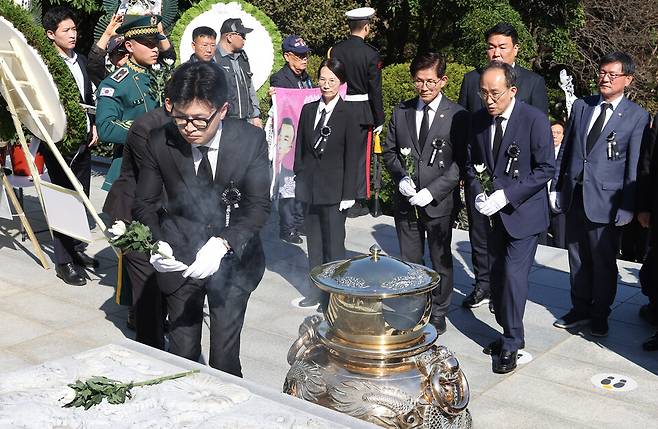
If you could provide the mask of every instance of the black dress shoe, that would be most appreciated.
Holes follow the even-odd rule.
[[[646,305],[642,305],[639,311],[639,317],[651,325],[654,326],[658,325],[657,321],[654,315],[655,311],[651,305],[652,304],[644,304]]]
[[[313,307],[318,306],[319,302],[317,298],[310,297],[306,297],[297,303],[298,306],[304,308]]]
[[[293,232],[288,232],[290,233],[282,233],[280,234],[280,238],[284,241],[294,244],[301,244],[303,241],[297,233]]]
[[[489,292],[484,291],[480,288],[476,286],[472,293],[463,300],[462,306],[468,308],[476,308],[486,304],[490,303],[490,296]]]
[[[57,277],[61,278],[64,282],[70,285],[79,286],[84,286],[86,283],[86,279],[77,272],[73,263],[66,263],[64,264],[58,264],[55,269]]]
[[[511,372],[515,370],[517,366],[517,351],[501,351],[498,360],[493,362],[493,373],[504,374]]]
[[[436,330],[438,335],[441,335],[445,333],[447,329],[446,319],[445,316],[440,316],[436,317],[431,317],[430,319],[430,323],[434,326]]]
[[[589,324],[591,319],[587,316],[578,313],[572,310],[553,323],[553,326],[564,329],[568,329],[583,325]]]
[[[590,329],[590,335],[597,337],[607,337],[609,329],[607,319],[592,319]]]
[[[130,306],[128,310],[128,316],[126,324],[126,326],[129,330],[136,331],[136,324],[135,311],[133,306]]]
[[[370,214],[369,208],[361,203],[357,201],[351,208],[347,210],[347,217],[351,218],[355,218],[366,215]]]
[[[75,261],[80,265],[87,267],[97,268],[99,265],[99,261],[94,258],[93,258],[81,251],[76,251],[73,256],[74,256]]]
[[[658,332],[655,333],[655,334],[642,344],[643,349],[646,351],[658,351]]]
[[[499,340],[495,340],[487,345],[484,349],[483,347],[483,353],[492,356],[499,355],[501,351],[501,347],[500,342]],[[523,342],[519,348],[520,349],[524,349],[525,347],[525,343]]]

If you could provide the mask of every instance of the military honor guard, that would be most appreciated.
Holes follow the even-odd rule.
[[[471,139],[467,149],[466,173],[468,186],[475,197],[475,209],[488,219],[488,258],[492,261],[491,284],[491,295],[497,323],[504,329],[500,338],[487,346],[483,351],[493,356],[493,372],[508,373],[516,368],[518,350],[525,347],[523,318],[528,292],[528,277],[537,248],[539,236],[549,226],[549,211],[546,184],[554,176],[555,160],[549,120],[543,111],[516,99],[516,74],[514,68],[506,63],[495,61],[483,68],[480,80],[480,96],[487,107],[475,113],[472,118]]]
[[[251,293],[258,285],[265,271],[265,259],[259,233],[271,213],[268,150],[264,131],[242,120],[228,118],[227,83],[221,69],[212,62],[187,62],[176,68],[166,89],[165,105],[171,120],[168,124],[151,132],[141,167],[133,212],[134,218],[150,228],[161,252],[152,254],[150,261],[157,271],[157,283],[165,297],[169,318],[169,352],[196,361],[200,359],[204,303],[207,296],[210,316],[210,366],[237,376],[242,376],[240,360],[240,337],[247,305]],[[161,210],[163,203],[163,189],[167,197],[166,210]]]
[[[445,60],[438,52],[417,55],[410,64],[410,71],[418,97],[399,103],[393,112],[383,149],[383,157],[387,168],[398,185],[398,191],[395,196],[394,216],[402,260],[423,264],[424,248],[427,239],[433,269],[441,275],[440,287],[434,289],[430,321],[441,335],[446,331],[446,318],[453,287],[453,264],[451,251],[453,199],[453,191],[458,185],[463,164],[468,130],[468,112],[441,93],[448,80]]]
[[[617,266],[616,259],[619,248],[621,227],[631,222],[637,209],[638,186],[637,175],[642,139],[649,122],[649,113],[625,96],[625,90],[633,80],[635,65],[633,59],[625,52],[613,52],[600,59],[598,73],[599,94],[577,100],[572,107],[570,120],[557,162],[558,168],[552,188],[551,203],[554,210],[566,213],[566,237],[569,259],[572,309],[555,322],[554,326],[565,329],[590,324],[590,333],[594,336],[603,337],[608,335],[608,319],[617,289]]]
[[[70,71],[79,91],[80,97],[79,101],[86,105],[94,105],[91,79],[87,72],[87,58],[74,51],[77,41],[77,33],[76,18],[73,12],[68,7],[58,6],[48,10],[44,16],[43,21],[46,34]],[[69,285],[82,286],[86,284],[83,267],[97,267],[99,262],[85,253],[86,244],[69,236],[53,231],[55,272],[57,276]],[[87,136],[79,144],[76,150],[70,153],[61,153],[64,159],[82,186],[86,194],[89,195],[91,176],[91,147],[97,143],[97,135],[93,114],[88,114]],[[51,182],[69,189],[74,188],[57,160],[46,144],[41,144],[39,150],[43,154]]]
[[[366,201],[369,197],[370,167],[373,134],[380,134],[383,127],[384,119],[381,79],[382,62],[377,50],[365,41],[370,33],[369,19],[375,14],[375,9],[367,7],[346,11],[350,33],[349,38],[340,42],[331,48],[329,52],[329,57],[337,59],[346,66],[347,94],[345,100],[360,125],[359,156],[355,167],[357,174],[357,202],[348,212],[348,217],[355,217],[368,214],[369,210],[366,205]]]
[[[515,99],[535,107],[547,114],[548,110],[548,100],[544,79],[539,75],[516,64],[516,57],[520,48],[517,30],[512,25],[505,23],[499,23],[487,31],[484,36],[487,43],[486,57],[488,61],[500,61],[513,66],[516,76],[516,92]],[[465,200],[469,224],[469,235],[472,251],[471,257],[475,276],[475,287],[472,293],[464,299],[462,306],[469,308],[474,308],[490,303],[490,264],[487,247],[488,219],[480,214],[475,208],[475,195],[470,193],[468,186],[465,190]],[[487,106],[480,96],[480,82],[482,69],[475,69],[464,76],[460,93],[459,104],[471,112],[476,112]]]

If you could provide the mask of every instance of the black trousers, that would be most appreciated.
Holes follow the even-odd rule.
[[[80,150],[76,153],[63,155],[64,160],[68,164],[75,176],[81,184],[86,195],[89,196],[90,191],[91,169],[91,151],[86,144],[80,146]],[[87,244],[66,235],[53,231],[54,252],[55,264],[62,264],[69,263],[74,261],[74,255],[76,251],[85,251]],[[53,154],[44,142],[38,147],[44,158],[45,164],[48,170],[48,174],[52,183],[68,189],[74,189],[73,186]]]
[[[525,346],[523,319],[528,292],[528,278],[538,245],[538,234],[523,238],[517,239],[508,234],[498,215],[492,216],[494,225],[488,238],[488,244],[492,262],[491,281],[491,297],[495,312],[496,321],[503,329],[501,340],[502,351],[514,351]]]
[[[429,217],[419,208],[420,219],[416,219],[412,211],[411,216],[395,215],[395,222],[402,260],[423,265],[424,247],[427,240],[433,269],[440,275],[440,282],[439,286],[432,291],[432,317],[441,317],[446,315],[450,305],[453,288],[453,260],[451,251],[452,229],[452,219],[451,215],[435,218]]]
[[[279,198],[278,203],[280,234],[287,234],[298,231],[302,227],[304,218],[304,211],[303,204],[294,198]]]
[[[165,296],[170,322],[169,338],[170,342],[169,352],[197,362],[201,353],[201,343],[204,299],[208,297],[210,321],[210,347],[209,366],[242,378],[240,358],[240,338],[249,297],[262,278],[265,268],[265,260],[260,244],[257,251],[240,260],[232,255],[225,256],[218,271],[207,280],[187,279],[180,288]],[[181,276],[180,272],[159,274],[159,277]]]
[[[476,210],[475,205],[475,196],[469,187],[465,187],[465,195],[466,207],[469,225],[469,238],[471,245],[471,256],[476,287],[486,292],[490,292],[491,263],[487,243],[490,227],[488,216],[483,215]]]
[[[583,203],[583,191],[581,185],[574,189],[572,205],[566,215],[567,230],[566,235],[570,269],[571,295],[573,310],[582,315],[597,319],[607,319],[616,295],[618,274],[616,257],[619,249],[620,229],[613,224],[605,224],[590,222],[585,213]]]
[[[164,351],[164,327],[165,313],[163,309],[162,293],[158,287],[154,267],[149,263],[149,258],[145,253],[129,251],[123,257],[132,287],[133,308],[135,312],[136,341]]]
[[[339,210],[339,204],[329,205],[317,205],[305,204],[304,224],[306,232],[307,250],[310,270],[319,265],[326,263],[344,259],[346,254],[344,242],[345,240],[345,227],[346,215]],[[315,285],[311,285],[312,292],[325,309],[328,302],[328,294],[318,289]]]

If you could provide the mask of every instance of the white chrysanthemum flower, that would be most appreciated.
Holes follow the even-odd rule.
[[[474,168],[476,172],[476,173],[480,174],[484,172],[486,170],[486,166],[483,164],[477,164],[473,166],[475,167]]]
[[[151,68],[154,71],[159,71],[161,67],[159,63],[156,63],[152,65]]]
[[[123,221],[119,220],[120,221],[116,221],[109,230],[107,231],[113,235],[113,239],[117,239],[126,233],[127,227],[125,223]]]
[[[170,58],[167,58],[163,60],[165,64],[169,65],[167,66],[172,66],[174,64],[174,60]]]
[[[411,151],[411,148],[409,147],[404,147],[406,148],[401,148],[400,151],[401,155],[405,156],[405,157],[410,155]]]

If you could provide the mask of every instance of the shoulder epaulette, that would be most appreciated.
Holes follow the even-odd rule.
[[[128,74],[128,69],[124,67],[122,67],[117,70],[111,75],[111,79],[117,82],[121,82]]]

